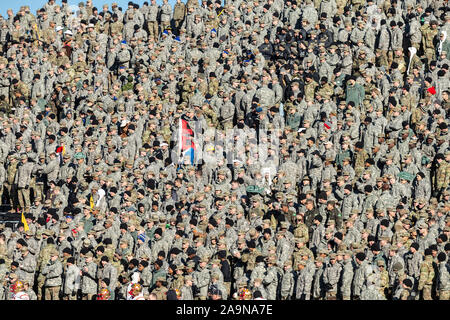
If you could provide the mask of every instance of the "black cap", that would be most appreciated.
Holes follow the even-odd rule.
[[[262,256],[257,256],[255,262],[257,263],[264,262],[264,257]]]
[[[358,141],[357,143],[356,141],[355,147],[361,149],[364,147],[364,143],[362,141]]]
[[[383,226],[388,227],[389,225],[389,220],[385,219],[383,219],[380,224]]]
[[[221,250],[217,252],[217,255],[219,259],[227,258],[226,257],[226,252],[225,250]]]
[[[148,261],[144,260],[143,260],[138,263],[144,267],[144,268],[148,266],[149,265]]]
[[[134,258],[130,260],[129,264],[133,264],[134,266],[138,266],[139,262],[137,259]]]
[[[407,279],[403,280],[403,283],[406,287],[411,288],[413,284],[411,280],[410,279]]]
[[[25,240],[21,238],[17,240],[16,243],[21,244],[23,246],[27,246],[27,244]]]
[[[381,249],[379,244],[377,243],[375,243],[371,246],[371,250],[374,251],[380,251]]]
[[[157,266],[162,267],[163,263],[161,260],[156,260],[154,264],[159,265]]]
[[[366,257],[366,255],[362,252],[360,252],[356,254],[356,258],[361,261],[364,261]]]

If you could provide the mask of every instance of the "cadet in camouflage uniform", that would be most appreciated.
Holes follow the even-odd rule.
[[[85,258],[84,265],[80,266],[81,284],[81,288],[82,300],[92,300],[93,295],[97,293],[97,271],[98,267],[96,263],[93,262],[93,255],[90,251],[86,253]]]
[[[431,291],[435,275],[433,264],[433,260],[430,249],[425,249],[425,260],[421,263],[420,268],[420,272],[418,290],[422,292],[424,300],[432,300]]]
[[[325,268],[323,276],[323,280],[325,285],[326,291],[327,289],[326,296],[327,300],[336,300],[337,294],[337,286],[341,274],[342,266],[336,262],[336,254],[331,254],[329,258],[330,258],[330,262]]]
[[[37,294],[38,300],[42,300],[44,288],[46,276],[42,273],[44,268],[48,263],[50,259],[50,253],[56,249],[53,238],[48,238],[51,237],[51,232],[47,230],[44,230],[41,237],[43,238],[42,244],[40,250],[37,262],[37,275],[38,273],[37,282]]]
[[[295,280],[294,276],[294,272],[292,269],[292,262],[288,261],[284,263],[284,273],[281,282],[281,299],[284,300],[290,300],[294,295]]]

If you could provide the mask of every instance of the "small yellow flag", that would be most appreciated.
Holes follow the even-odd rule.
[[[90,197],[90,206],[92,210],[94,207],[94,200],[92,194]]]
[[[29,229],[29,227],[24,215],[24,213],[22,210],[21,219],[22,224],[23,222],[24,227],[24,231],[28,231]]]
[[[36,34],[38,38],[39,41],[40,39],[40,37],[37,24],[34,24],[34,29],[35,27]]]

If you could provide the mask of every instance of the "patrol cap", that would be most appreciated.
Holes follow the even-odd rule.
[[[346,255],[351,256],[349,257],[353,256],[353,252],[350,250],[345,250],[344,253]]]
[[[391,245],[389,248],[390,251],[398,251],[398,247],[394,246],[396,245]]]
[[[321,257],[317,257],[315,260],[315,262],[319,263],[323,263],[324,261],[325,260]]]
[[[394,262],[392,269],[393,267],[393,271],[398,271],[403,269],[403,267],[401,263],[400,262],[396,262],[395,264]]]
[[[424,222],[423,221],[419,223],[417,227],[419,228],[417,229],[427,229],[428,227],[428,225]]]
[[[53,236],[53,231],[46,229],[45,229],[42,234],[48,236]]]

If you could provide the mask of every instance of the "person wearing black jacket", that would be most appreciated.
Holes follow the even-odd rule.
[[[272,43],[270,43],[270,41],[269,36],[265,36],[264,39],[264,43],[260,45],[258,49],[259,49],[260,52],[266,60],[271,60],[274,52],[274,49]]]
[[[326,49],[327,48],[333,43],[333,33],[329,30],[327,30],[325,25],[321,23],[319,26],[320,30],[320,32],[318,36],[318,38],[320,41],[324,41],[324,45]]]
[[[220,269],[223,275],[223,283],[227,290],[227,296],[231,295],[230,294],[232,277],[231,276],[231,269],[230,264],[226,256],[226,250],[222,250],[218,252],[218,257],[221,261],[221,267]]]

